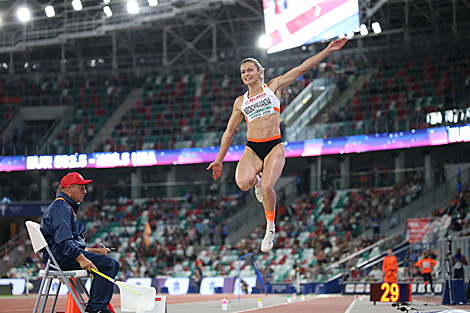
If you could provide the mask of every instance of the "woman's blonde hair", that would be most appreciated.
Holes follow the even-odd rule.
[[[263,85],[264,83],[264,76],[265,68],[261,65],[259,61],[253,58],[247,58],[243,60],[241,64],[243,64],[249,62],[254,63],[257,68],[258,72],[260,69],[262,72],[261,77],[260,75],[260,80]]]

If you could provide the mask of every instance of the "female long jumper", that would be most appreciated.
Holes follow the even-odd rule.
[[[286,73],[271,80],[268,84],[264,84],[264,69],[258,61],[252,58],[245,59],[241,65],[241,78],[248,87],[248,92],[236,98],[231,116],[228,122],[227,128],[222,137],[220,149],[216,159],[206,169],[213,169],[213,177],[216,181],[221,175],[223,167],[222,162],[230,146],[234,133],[244,117],[247,123],[247,143],[244,153],[237,166],[235,177],[237,184],[241,190],[246,191],[254,186],[258,200],[263,203],[267,221],[266,234],[261,245],[261,250],[266,253],[273,248],[275,229],[274,223],[276,203],[276,195],[274,187],[282,172],[285,162],[285,150],[280,137],[280,101],[282,90],[287,87],[304,73],[316,65],[332,52],[341,49],[348,39],[344,38],[333,41],[322,51]]]

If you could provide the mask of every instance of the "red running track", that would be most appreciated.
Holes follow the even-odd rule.
[[[268,313],[285,313],[287,308],[289,312],[304,313],[310,313],[314,307],[314,312],[344,313],[353,300],[354,296],[341,296],[323,297],[290,303],[287,305],[279,305],[263,308],[250,310],[251,312]],[[202,308],[204,307],[204,302],[211,301],[220,301],[224,299],[236,301],[238,296],[231,294],[218,294],[209,296],[205,296],[197,294],[188,294],[190,295],[173,296],[167,295],[168,312],[172,313],[171,306],[173,304],[194,303],[195,306]],[[16,297],[0,298],[0,313],[32,313],[36,299],[36,295],[34,294],[28,297],[24,296]],[[56,312],[64,312],[66,303],[67,296],[60,296],[56,308]],[[114,308],[120,308],[120,294],[115,294],[111,302]],[[52,299],[49,299],[45,312],[49,312],[52,304]],[[247,298],[260,298],[260,295],[250,295],[242,297]],[[275,297],[280,295],[267,295]]]

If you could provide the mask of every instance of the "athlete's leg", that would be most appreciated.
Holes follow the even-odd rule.
[[[255,186],[258,181],[256,176],[263,168],[263,163],[255,153],[250,147],[246,147],[244,153],[239,162],[236,169],[235,178],[237,184],[241,190],[246,191]]]
[[[261,185],[263,192],[263,206],[267,212],[274,212],[276,205],[276,194],[274,190],[274,186],[281,175],[283,168],[285,164],[285,150],[283,144],[279,144],[274,147],[266,157],[264,161],[263,176],[262,175]]]
[[[279,144],[273,148],[265,159],[264,163],[263,176],[261,181],[261,185],[263,192],[263,204],[267,222],[266,233],[261,245],[261,250],[264,252],[268,252],[273,248],[275,231],[274,218],[275,220],[276,195],[274,187],[282,172],[285,162],[285,152],[283,144]]]

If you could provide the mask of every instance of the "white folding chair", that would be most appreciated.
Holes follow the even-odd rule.
[[[88,299],[91,298],[81,279],[91,277],[89,273],[85,270],[62,271],[44,237],[40,229],[40,224],[30,221],[26,221],[25,223],[30,236],[34,252],[37,253],[45,248],[49,255],[48,261],[44,270],[40,270],[39,276],[43,278],[39,290],[33,313],[43,313],[49,296],[49,292],[54,278],[58,278],[60,282],[55,294],[51,310],[50,312],[53,313],[56,305],[61,285],[65,284],[71,294],[81,313],[85,312],[85,302],[78,287],[82,288]],[[46,298],[41,303],[41,299],[42,297]],[[39,304],[41,306],[38,311]]]

